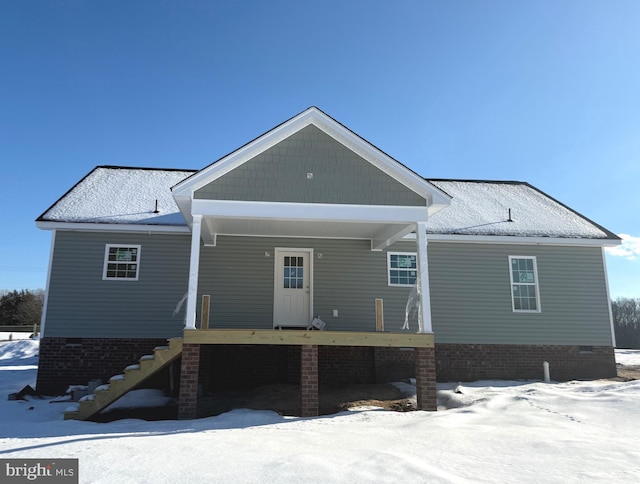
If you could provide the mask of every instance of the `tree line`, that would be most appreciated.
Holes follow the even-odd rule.
[[[44,300],[44,290],[19,290],[21,291],[14,290],[12,291],[0,291],[0,326],[18,326],[39,324]]]

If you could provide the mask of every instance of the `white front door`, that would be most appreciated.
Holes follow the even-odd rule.
[[[275,249],[274,303],[274,327],[299,326],[308,326],[312,321],[311,310],[311,257],[312,249]]]

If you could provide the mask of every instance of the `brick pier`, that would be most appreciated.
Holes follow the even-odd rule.
[[[184,344],[182,354],[181,372],[178,411],[178,419],[191,419],[196,418],[197,414],[198,382],[200,359],[200,345],[196,344]]]
[[[437,410],[436,378],[435,355],[434,348],[415,348],[415,368],[416,380],[417,408],[420,410],[433,411]]]
[[[318,365],[318,345],[303,345],[301,348],[301,364],[300,373],[301,395],[301,417],[307,417],[317,416],[319,411]]]

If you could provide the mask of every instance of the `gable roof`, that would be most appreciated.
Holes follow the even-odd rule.
[[[309,125],[313,125],[382,171],[427,200],[430,214],[435,213],[449,204],[449,196],[423,178],[316,107],[313,106],[286,121],[175,185],[172,190],[181,210],[186,217],[190,217],[190,201],[195,191],[216,179],[221,177],[294,134]]]
[[[506,181],[440,179],[427,180],[452,197],[450,206],[430,218],[427,224],[428,232],[434,234],[480,236],[543,237],[549,238],[619,240],[616,235],[529,184],[525,182]],[[45,229],[48,222],[60,223],[103,224],[123,227],[129,225],[148,225],[186,227],[186,222],[172,197],[170,187],[194,174],[196,170],[159,169],[109,166],[98,166],[66,193],[37,219],[38,225]],[[158,214],[153,213],[158,199]],[[508,221],[510,208],[512,221]]]
[[[529,184],[525,182],[509,181],[430,179],[432,183],[453,197],[450,206],[445,210],[431,217],[427,223],[428,232],[433,234],[542,237],[589,239],[603,239],[620,240],[616,235]],[[512,218],[509,222],[509,212]]]
[[[171,194],[170,187],[196,171],[194,170],[182,170],[105,166],[97,166],[67,192],[38,218],[36,222],[86,223],[111,224],[173,225],[184,226],[185,221]],[[158,213],[154,213],[157,201]]]

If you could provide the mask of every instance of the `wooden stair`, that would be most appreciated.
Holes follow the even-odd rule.
[[[141,357],[138,364],[126,367],[123,374],[111,377],[108,383],[97,387],[94,393],[81,398],[76,407],[72,407],[64,411],[64,419],[86,420],[102,410],[138,385],[143,381],[169,364],[181,355],[183,343],[182,338],[173,338],[168,340],[169,345],[156,347],[153,355],[146,355]]]

